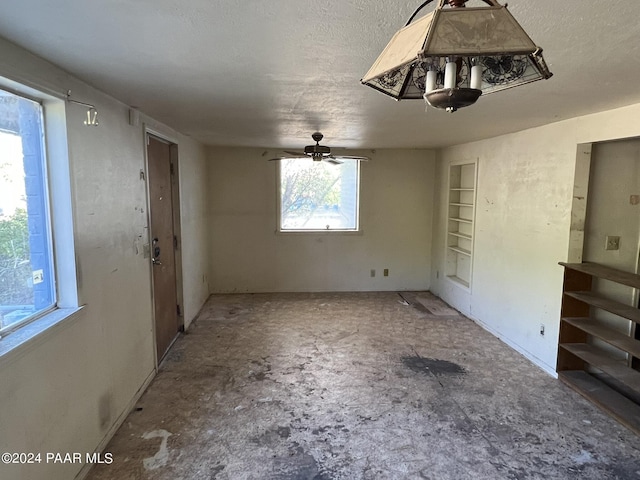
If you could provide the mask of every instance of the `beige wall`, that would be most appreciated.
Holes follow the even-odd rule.
[[[432,151],[408,150],[349,151],[352,154],[366,154],[372,159],[361,166],[361,234],[276,234],[276,162],[267,162],[277,152],[260,149],[211,148],[209,152],[210,164],[209,179],[211,215],[210,219],[212,260],[210,278],[212,292],[327,291],[423,290],[430,287],[433,188],[435,159]],[[389,277],[381,276],[385,268],[389,268]],[[370,269],[376,269],[376,278],[371,278]]]
[[[513,134],[445,149],[439,154],[436,184],[442,186],[438,195],[434,226],[433,273],[432,290],[454,306],[473,318],[549,372],[555,371],[563,269],[557,263],[567,260],[576,158],[579,144],[640,135],[640,125],[636,120],[640,114],[640,104],[593,115],[581,117]],[[478,159],[477,199],[472,284],[470,290],[460,288],[442,276],[446,221],[446,182],[449,162]],[[540,324],[545,324],[545,336],[539,334]]]
[[[129,409],[140,390],[154,373],[154,347],[149,259],[143,258],[142,244],[148,242],[146,186],[139,173],[145,168],[144,125],[132,126],[128,124],[128,107],[90,87],[55,67],[4,41],[0,41],[0,76],[63,94],[70,88],[78,100],[95,104],[99,112],[100,127],[90,129],[82,124],[85,111],[83,107],[66,104],[69,155],[76,253],[80,301],[85,307],[71,319],[25,346],[0,358],[0,452],[92,452],[101,446]],[[178,142],[180,151],[180,177],[182,192],[182,231],[186,322],[192,320],[208,294],[208,288],[202,284],[208,268],[205,213],[206,203],[205,149],[191,140],[161,125],[146,119],[155,130]],[[2,479],[67,480],[78,474],[82,464],[48,465],[44,462],[38,465],[0,467]]]

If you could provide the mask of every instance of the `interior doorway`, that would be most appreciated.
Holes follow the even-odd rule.
[[[150,227],[150,250],[152,277],[154,324],[157,358],[159,364],[183,328],[179,298],[180,286],[179,267],[179,210],[177,172],[177,146],[151,134],[147,134],[147,161]]]

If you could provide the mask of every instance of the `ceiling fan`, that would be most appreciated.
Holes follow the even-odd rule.
[[[340,164],[344,163],[344,160],[351,160],[368,161],[370,158],[363,156],[332,155],[330,147],[325,146],[318,143],[323,139],[323,134],[319,132],[312,133],[312,139],[317,143],[314,145],[309,145],[304,148],[304,152],[284,151],[291,156],[286,156],[269,159],[269,161],[274,161],[290,159],[303,158],[306,156],[310,157],[314,161],[323,161],[334,164]]]

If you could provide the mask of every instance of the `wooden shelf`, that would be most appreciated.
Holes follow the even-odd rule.
[[[612,330],[594,319],[581,317],[569,318],[565,317],[561,320],[578,328],[592,336],[596,337],[621,350],[640,358],[640,346],[639,342],[629,336],[629,335]]]
[[[476,196],[477,166],[476,162],[468,163],[453,163],[449,165],[448,194],[448,212],[448,216],[444,271],[444,275],[459,285],[469,288],[472,276],[473,237]]]
[[[588,373],[583,371],[572,371],[568,370],[559,372],[559,379],[588,399],[615,418],[621,423],[640,436],[640,406],[619,393]]]
[[[579,272],[585,273],[592,276],[628,286],[640,289],[640,275],[622,271],[602,265],[591,263],[567,263],[561,262],[558,264]]]
[[[640,288],[640,276],[602,265],[591,263],[572,264],[560,263],[565,267],[557,369],[560,379],[608,412],[626,426],[640,434],[640,372],[632,367],[635,359],[640,358],[640,341],[631,335],[618,331],[607,325],[607,320],[590,316],[598,314],[592,308],[605,311],[620,317],[616,323],[627,321],[630,332],[633,322],[640,323],[640,309],[632,305],[621,303],[594,292],[594,278],[610,281],[627,287]],[[629,359],[614,359],[603,345],[589,343],[590,337],[601,340],[624,353]]]
[[[472,253],[471,251],[467,250],[457,246],[448,246],[449,249],[455,252],[471,257]]]
[[[600,370],[611,376],[633,390],[640,393],[640,372],[629,368],[624,361],[614,359],[602,353],[602,351],[596,347],[588,344],[560,344],[560,347],[580,358],[596,369]]]
[[[590,292],[579,292],[565,291],[564,294],[592,306],[609,312],[640,324],[640,309],[598,296]]]

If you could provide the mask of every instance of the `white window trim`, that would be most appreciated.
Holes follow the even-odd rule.
[[[281,192],[281,163],[278,160],[276,172],[276,222],[275,235],[325,235],[329,236],[342,235],[363,235],[361,208],[361,162],[357,161],[357,202],[356,213],[357,217],[356,228],[352,229],[296,229],[282,229],[281,209],[282,205]],[[301,160],[306,160],[313,161],[305,157]]]
[[[53,259],[55,276],[56,306],[22,326],[0,338],[0,363],[4,363],[23,351],[27,346],[37,344],[36,340],[45,339],[45,333],[51,334],[68,321],[79,317],[75,314],[83,307],[79,306],[73,222],[73,209],[66,123],[66,101],[5,78],[0,77],[0,88],[42,103],[45,129],[45,141],[46,169],[50,214],[50,225],[53,248]]]

